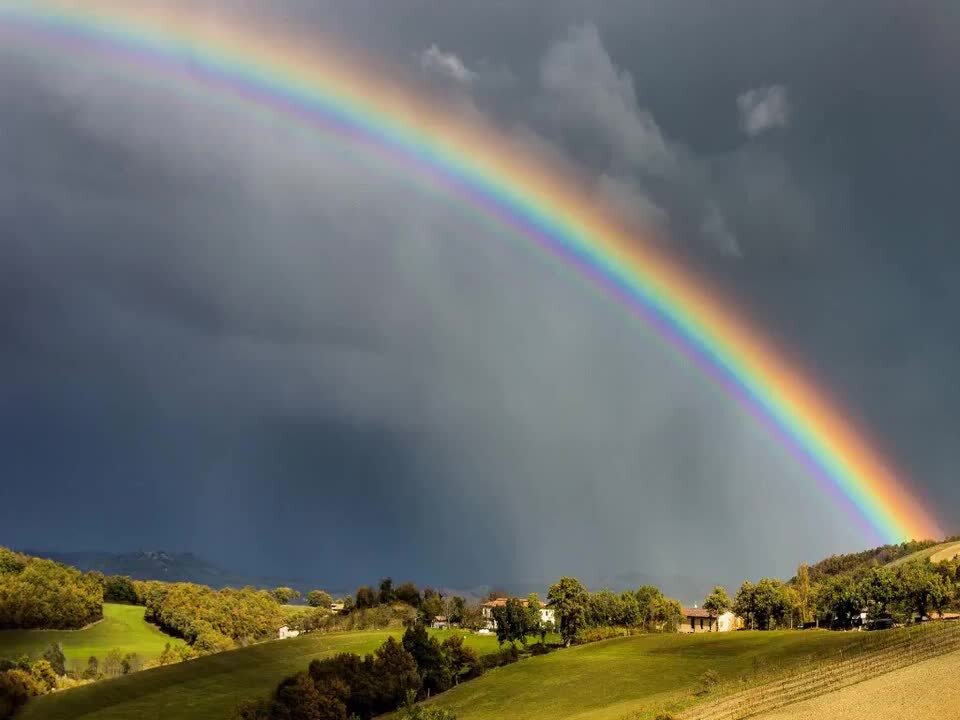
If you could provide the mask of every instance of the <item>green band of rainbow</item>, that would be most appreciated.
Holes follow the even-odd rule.
[[[763,422],[802,461],[824,488],[855,509],[854,517],[885,542],[941,536],[940,528],[902,481],[848,420],[707,284],[673,260],[657,244],[627,235],[569,181],[494,131],[443,112],[382,75],[365,70],[356,57],[307,47],[281,34],[278,39],[253,28],[213,26],[181,9],[159,9],[141,0],[0,0],[0,31],[65,48],[81,48],[111,54],[148,72],[157,72],[194,86],[198,83],[313,127],[354,140],[452,190],[485,214],[574,267],[651,324]]]

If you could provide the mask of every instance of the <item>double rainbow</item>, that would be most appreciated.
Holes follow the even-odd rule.
[[[244,23],[239,26],[210,23],[183,9],[140,0],[0,0],[0,31],[61,50],[93,52],[115,57],[145,73],[158,73],[185,86],[229,94],[249,107],[279,113],[307,127],[349,138],[443,186],[545,252],[553,254],[616,297],[631,313],[641,316],[770,428],[808,469],[825,490],[840,496],[875,537],[890,542],[941,536],[937,523],[913,496],[908,487],[845,416],[705,283],[648,239],[632,237],[589,200],[573,182],[491,129],[441,110],[383,74],[365,69],[359,58],[335,50],[305,46],[284,33],[270,35]]]

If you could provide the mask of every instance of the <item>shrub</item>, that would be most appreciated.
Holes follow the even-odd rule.
[[[616,626],[598,626],[583,628],[579,630],[574,638],[573,643],[579,645],[620,637],[626,637],[642,633],[641,629]]]
[[[710,693],[720,682],[720,678],[717,672],[711,669],[708,669],[698,678],[697,695],[705,695]]]
[[[4,720],[13,716],[17,709],[27,702],[28,698],[44,694],[46,690],[42,683],[32,676],[28,671],[20,669],[11,669],[0,673],[0,719]]]
[[[57,683],[57,674],[51,665],[47,660],[41,659],[32,663],[29,672],[34,679],[43,686],[45,693],[56,689]]]

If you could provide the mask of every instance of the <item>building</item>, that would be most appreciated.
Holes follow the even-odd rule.
[[[344,611],[345,607],[345,602],[331,602],[330,607],[330,611],[334,613],[340,613]]]
[[[728,611],[714,618],[709,611],[696,607],[683,609],[683,621],[678,628],[678,632],[685,633],[716,632],[729,632],[743,627],[743,621],[733,613]]]
[[[487,624],[487,628],[491,630],[496,630],[496,622],[493,614],[495,608],[505,606],[509,598],[502,597],[488,601],[482,605],[482,614]],[[541,601],[540,614],[540,621],[543,623],[549,623],[556,624],[555,615],[555,610],[546,603]],[[528,603],[526,599],[520,599],[522,606],[527,607]]]
[[[432,629],[449,629],[449,622],[447,616],[442,615],[438,615],[433,618],[431,625]]]
[[[296,630],[291,630],[288,626],[284,625],[279,629],[278,634],[279,639],[286,639],[296,637],[300,635],[300,631]]]

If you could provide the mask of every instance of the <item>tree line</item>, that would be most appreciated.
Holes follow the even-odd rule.
[[[168,633],[186,640],[197,654],[214,653],[274,637],[279,627],[285,624],[285,615],[274,594],[269,591],[251,588],[215,590],[207,586],[190,583],[169,583],[158,581],[133,581],[138,603],[146,607],[145,617]]]
[[[788,582],[765,578],[756,583],[746,582],[741,586],[732,605],[733,611],[744,619],[747,628],[761,630],[817,625],[824,628],[849,629],[862,622],[864,612],[868,623],[907,623],[944,613],[948,608],[960,606],[960,564],[957,560],[939,563],[918,560],[893,566],[857,565],[851,570],[841,573],[812,572],[812,568],[802,564],[795,577]]]
[[[103,588],[96,578],[65,565],[49,560],[29,556],[0,547],[0,629],[78,629],[102,619]]]

